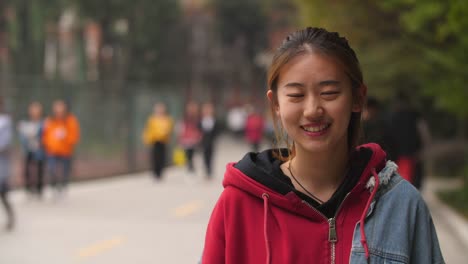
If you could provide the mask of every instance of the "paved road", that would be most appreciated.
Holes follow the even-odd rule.
[[[49,191],[43,201],[30,200],[22,191],[13,192],[12,196],[19,218],[17,229],[10,233],[0,231],[0,264],[68,264],[81,263],[85,264],[170,263],[196,263],[201,253],[206,225],[212,208],[221,191],[221,180],[225,165],[229,161],[239,159],[248,148],[244,145],[225,137],[220,143],[216,157],[216,178],[209,182],[202,180],[201,174],[198,181],[187,180],[184,176],[184,168],[169,168],[165,181],[158,183],[154,182],[148,173],[143,173],[103,180],[73,184],[65,197],[57,199]],[[436,202],[431,204],[447,263],[463,263],[468,257],[468,248],[463,246],[457,238],[455,231],[444,219],[444,211],[439,211]],[[197,156],[197,165],[202,164]]]
[[[426,187],[423,192],[424,197],[431,212],[438,236],[440,244],[446,263],[451,264],[451,263],[458,264],[468,263],[468,221],[457,214],[446,205],[436,198],[434,191],[436,189],[452,188],[459,183],[440,179],[431,179],[426,185]]]

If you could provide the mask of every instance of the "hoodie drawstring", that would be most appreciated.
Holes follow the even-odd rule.
[[[267,193],[263,193],[262,196],[264,203],[264,235],[266,250],[266,263],[269,264],[270,264],[271,260],[270,249],[269,245],[268,230],[268,218],[269,196]]]
[[[361,216],[360,223],[361,243],[365,251],[365,255],[367,262],[369,259],[369,250],[366,237],[365,230],[364,225],[365,227],[365,219],[371,203],[375,196],[379,186],[379,178],[374,168],[373,167],[372,172],[373,176],[375,180],[375,185],[373,190],[367,202],[364,210]]]

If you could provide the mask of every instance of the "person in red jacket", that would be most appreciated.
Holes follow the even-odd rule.
[[[74,115],[70,112],[68,110],[66,103],[62,100],[55,100],[52,106],[53,115],[45,120],[42,137],[42,139],[47,157],[47,167],[51,185],[55,187],[57,191],[61,192],[67,187],[71,170],[71,160],[75,147],[78,142],[80,134],[80,130],[78,121]]]
[[[240,162],[228,164],[223,183],[224,189],[212,213],[207,229],[202,260],[202,264],[235,263],[249,264],[268,263],[289,263],[444,263],[430,215],[418,191],[396,173],[396,164],[386,160],[386,153],[375,143],[358,146],[361,114],[367,91],[357,57],[345,38],[321,28],[306,28],[288,36],[275,54],[268,73],[268,89],[267,93],[281,146],[259,153],[248,153]]]
[[[258,152],[260,148],[260,144],[264,134],[265,122],[264,118],[257,109],[253,106],[249,106],[248,112],[249,112],[246,120],[245,129],[245,137],[248,143],[251,145],[252,151]]]

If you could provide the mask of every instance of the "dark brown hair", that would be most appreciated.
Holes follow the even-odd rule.
[[[362,105],[364,100],[359,93],[359,89],[363,84],[363,77],[359,62],[354,51],[349,45],[347,40],[336,32],[330,32],[322,28],[308,27],[304,29],[294,32],[285,39],[274,55],[271,65],[268,72],[268,87],[273,93],[273,102],[270,104],[274,122],[277,139],[280,143],[284,134],[279,125],[275,112],[275,107],[278,103],[277,98],[277,84],[280,72],[283,67],[294,58],[302,54],[314,52],[328,56],[334,59],[340,64],[351,81],[353,100]],[[353,112],[350,121],[348,128],[348,142],[350,152],[357,146],[360,135],[360,128],[361,112]],[[294,146],[291,148],[286,140],[287,146],[294,156]]]

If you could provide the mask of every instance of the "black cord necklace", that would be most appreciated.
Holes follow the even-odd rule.
[[[296,178],[293,173],[291,167],[292,160],[290,160],[288,165],[287,167],[292,177],[295,181],[309,196],[315,200],[320,204],[321,204],[325,203],[320,199],[307,190]]]

